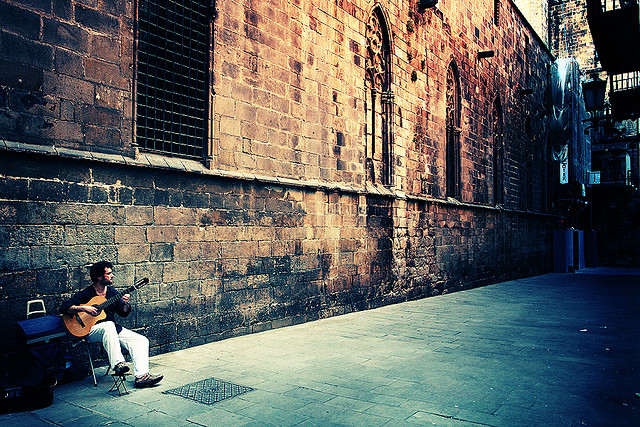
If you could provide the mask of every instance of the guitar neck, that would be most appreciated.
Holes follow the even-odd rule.
[[[97,306],[98,310],[102,310],[118,301],[123,295],[138,289],[145,284],[149,282],[148,278],[144,278],[137,282],[133,285],[121,291],[117,292],[118,293]]]

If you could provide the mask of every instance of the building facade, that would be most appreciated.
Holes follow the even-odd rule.
[[[182,1],[24,2],[0,1],[0,162],[0,309],[2,335],[13,336],[13,321],[23,319],[26,300],[42,297],[51,313],[67,295],[88,284],[87,265],[102,258],[114,262],[119,286],[147,276],[151,283],[134,294],[135,313],[123,323],[149,336],[154,354],[219,339],[549,271],[551,267],[548,124],[551,107],[549,77],[552,54],[510,1],[444,1],[420,11],[418,1]],[[13,340],[2,341],[6,352]]]
[[[639,71],[632,67],[622,72],[602,65],[599,58],[617,57],[621,62],[626,58],[637,58],[635,47],[631,49],[624,46],[638,46],[638,2],[619,2],[608,0],[577,0],[563,1],[549,0],[549,18],[550,46],[552,53],[558,57],[573,57],[579,63],[584,82],[589,81],[593,72],[607,82],[607,94],[605,110],[590,114],[598,119],[590,122],[588,132],[592,142],[591,170],[597,174],[598,179],[589,183],[587,189],[589,204],[584,206],[576,216],[572,225],[580,229],[596,231],[598,243],[598,261],[600,265],[634,267],[640,266],[640,256],[636,242],[640,233],[640,225],[638,221],[640,201],[640,181],[639,118],[625,115],[616,112],[616,97],[630,87],[628,82],[638,82]],[[602,33],[609,34],[614,46],[627,53],[622,55],[619,50],[611,52],[610,46],[601,46],[598,51],[589,23],[588,7],[622,18],[622,20],[605,22],[598,35],[602,39]],[[630,105],[635,104],[638,111],[637,83],[635,85],[636,94],[632,93]]]

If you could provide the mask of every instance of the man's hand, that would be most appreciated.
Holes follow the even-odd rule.
[[[100,312],[96,307],[92,306],[83,306],[84,311],[92,316],[98,316]]]
[[[128,304],[130,300],[130,294],[124,294],[122,297],[122,301],[126,304]]]

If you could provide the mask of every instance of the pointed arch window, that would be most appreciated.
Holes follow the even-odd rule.
[[[448,69],[446,79],[446,161],[445,165],[446,181],[446,196],[451,197],[460,197],[460,142],[461,100],[459,78],[458,71],[456,65],[452,62]]]
[[[394,106],[394,96],[391,90],[391,52],[388,26],[381,9],[377,6],[371,14],[366,25],[366,37],[367,41],[365,89],[367,93],[365,106],[367,119],[366,130],[366,165],[367,181],[387,185],[392,184],[392,117]]]
[[[504,180],[504,152],[503,129],[503,114],[500,99],[496,98],[493,105],[492,118],[492,132],[493,154],[493,200],[496,205],[504,203],[504,190],[503,186]]]

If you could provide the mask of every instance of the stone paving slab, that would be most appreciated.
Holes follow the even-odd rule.
[[[90,379],[57,386],[52,406],[31,412],[0,415],[0,425],[23,425],[198,426],[398,426],[429,425],[452,426],[631,426],[640,425],[640,399],[634,396],[640,389],[638,362],[640,355],[640,269],[589,268],[573,274],[550,274],[506,282],[471,290],[404,303],[235,338],[152,357],[152,370],[166,375],[158,387],[138,390],[128,383],[131,393],[121,396],[107,393],[112,379],[99,374],[99,386],[94,389]],[[253,388],[250,392],[209,405],[161,392],[210,377]]]

